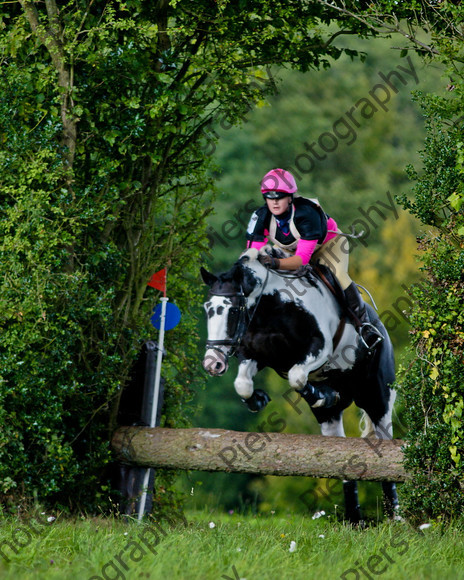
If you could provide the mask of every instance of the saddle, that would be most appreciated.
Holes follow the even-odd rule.
[[[345,292],[343,291],[337,278],[328,267],[319,263],[309,266],[309,267],[314,277],[314,275],[326,286],[336,299],[342,310],[349,318],[358,330],[363,327],[363,323],[349,305],[346,298]]]
[[[348,307],[345,295],[341,287],[339,282],[332,272],[328,267],[318,263],[310,265],[302,266],[298,271],[310,281],[314,282],[314,278],[319,279],[328,289],[332,293],[344,314],[347,314],[350,318],[354,317],[357,318]],[[334,351],[336,349],[342,337],[346,322],[346,316],[341,316],[340,321],[334,336],[332,337],[333,347]]]
[[[338,280],[331,270],[326,266],[319,263],[308,265],[301,268],[306,270],[305,276],[309,277],[311,276],[317,278],[325,285],[335,298],[345,316],[341,317],[340,323],[333,338],[333,348],[335,349],[339,342],[343,333],[347,317],[351,320],[357,329],[362,328],[362,322],[349,306],[344,292]]]
[[[349,314],[349,310],[345,295],[338,280],[328,267],[320,263],[316,263],[308,268],[329,290],[333,294],[343,311]]]
[[[345,316],[341,317],[340,323],[333,340],[334,350],[342,337],[345,324],[347,318],[352,321],[359,333],[363,327],[363,322],[357,315],[349,305],[345,293],[342,289],[338,280],[329,268],[323,264],[317,262],[301,266],[294,274],[298,277],[305,277],[310,284],[315,285],[315,279],[317,279],[325,285],[335,298]],[[289,256],[281,249],[272,248],[270,255],[280,258]]]

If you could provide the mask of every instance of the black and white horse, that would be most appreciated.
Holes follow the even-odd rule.
[[[232,355],[238,356],[239,368],[234,384],[237,393],[253,412],[264,408],[270,399],[266,392],[253,387],[253,378],[259,370],[269,367],[288,380],[290,385],[307,401],[320,425],[322,434],[328,436],[345,436],[341,413],[353,402],[364,411],[365,427],[362,436],[392,439],[392,409],[396,394],[390,387],[396,378],[392,346],[386,330],[373,309],[368,305],[370,320],[381,332],[385,339],[370,353],[363,344],[352,321],[329,288],[310,269],[305,275],[277,272],[266,268],[257,260],[258,252],[252,249],[245,252],[229,271],[218,276],[201,269],[202,279],[211,288],[204,306],[207,315],[208,335],[203,366],[210,375],[217,376],[224,374],[228,368],[228,358]],[[356,481],[343,481],[346,517],[353,522],[359,522],[361,518]],[[393,516],[398,505],[395,483],[383,482],[386,513]]]

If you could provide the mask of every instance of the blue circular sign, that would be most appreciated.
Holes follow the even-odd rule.
[[[166,305],[165,326],[165,330],[170,330],[174,328],[180,322],[181,318],[181,313],[178,307],[174,303],[167,302]],[[161,320],[162,304],[158,304],[154,310],[154,313],[150,319],[152,324],[155,328],[159,330],[161,326]]]

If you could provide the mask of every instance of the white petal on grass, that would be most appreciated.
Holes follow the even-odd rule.
[[[211,529],[216,527],[216,524],[214,522],[210,522],[209,525],[209,526]]]
[[[313,520],[317,519],[325,515],[325,511],[324,510],[320,510],[322,511],[315,512],[312,517]]]
[[[419,530],[427,529],[427,528],[431,527],[432,524],[428,523],[424,523],[419,526]]]
[[[295,541],[291,541],[290,545],[289,552],[295,552],[296,550],[296,543]]]
[[[325,538],[325,535],[323,534],[321,534],[317,537],[321,538]]]

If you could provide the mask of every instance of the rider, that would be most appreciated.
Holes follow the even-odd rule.
[[[290,257],[278,258],[265,254],[260,254],[258,259],[268,268],[282,270],[296,270],[300,267],[308,264],[311,258],[327,266],[336,276],[344,293],[349,308],[362,323],[358,331],[370,350],[382,340],[380,332],[370,323],[364,302],[355,283],[351,279],[348,273],[349,254],[341,246],[343,239],[335,221],[323,211],[317,200],[304,198],[296,194],[297,186],[293,175],[288,171],[278,168],[270,171],[265,175],[261,183],[261,190],[266,203],[252,214],[247,231],[247,248],[261,249],[270,241],[276,246],[288,253]]]

